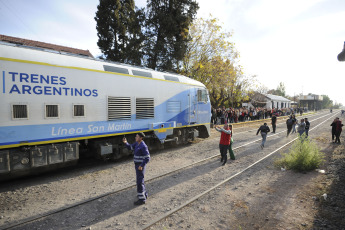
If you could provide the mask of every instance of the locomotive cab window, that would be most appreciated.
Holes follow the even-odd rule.
[[[59,118],[59,105],[57,104],[46,104],[45,107],[45,118]]]
[[[28,119],[28,105],[24,104],[13,104],[12,107],[12,119],[16,119],[14,120],[21,119]]]
[[[85,106],[81,104],[74,104],[73,107],[73,117],[85,117]]]
[[[208,100],[207,95],[207,91],[204,89],[198,89],[197,94],[198,98],[198,102],[202,102],[207,103]]]

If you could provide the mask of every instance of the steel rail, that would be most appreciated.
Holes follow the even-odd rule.
[[[195,196],[179,206],[175,208],[163,215],[159,217],[158,217],[151,222],[145,225],[142,229],[144,230],[148,229],[159,222],[160,221],[170,216],[176,212],[182,209],[200,198],[206,194],[207,194],[222,185],[241,174],[259,163],[272,155],[287,146],[292,143],[298,139],[298,137],[297,137],[292,140],[286,143],[272,152],[253,163],[244,169],[231,176],[227,178],[205,191]],[[310,131],[316,128],[321,125],[327,121],[331,118],[336,116],[331,116],[324,121],[322,122],[310,129]]]

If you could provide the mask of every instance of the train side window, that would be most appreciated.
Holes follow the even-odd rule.
[[[207,91],[204,89],[198,89],[197,95],[198,97],[198,102],[202,102],[207,103],[208,99],[207,98]]]
[[[136,98],[136,119],[147,119],[154,118],[154,98]]]
[[[152,78],[152,74],[149,72],[136,70],[132,70],[133,75],[141,76],[146,77]]]
[[[105,71],[119,73],[125,74],[129,74],[129,73],[128,69],[119,67],[104,65],[103,64],[104,70]]]
[[[79,104],[74,104],[73,107],[73,117],[85,117],[85,105]]]
[[[45,118],[59,118],[59,105],[57,104],[46,104],[45,107]]]
[[[26,104],[13,104],[12,107],[12,119],[16,120],[19,119],[28,119],[28,105]]]

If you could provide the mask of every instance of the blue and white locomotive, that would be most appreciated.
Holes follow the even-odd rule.
[[[151,69],[104,61],[82,56],[5,43],[0,43],[0,177],[17,173],[27,173],[39,168],[46,168],[61,167],[77,161],[82,154],[90,153],[102,157],[118,158],[129,153],[122,146],[122,139],[124,135],[130,139],[138,131],[143,132],[149,137],[145,140],[149,146],[161,145],[167,142],[172,142],[177,144],[184,143],[196,137],[209,137],[211,105],[206,88],[202,83],[180,75],[170,73],[155,71]]]

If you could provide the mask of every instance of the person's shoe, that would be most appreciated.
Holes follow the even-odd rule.
[[[265,148],[263,147],[265,146],[261,145],[261,149]]]
[[[225,162],[221,165],[223,166],[227,163]]]
[[[142,200],[138,199],[140,200],[135,201],[134,204],[135,205],[142,205],[146,203],[146,201]]]

